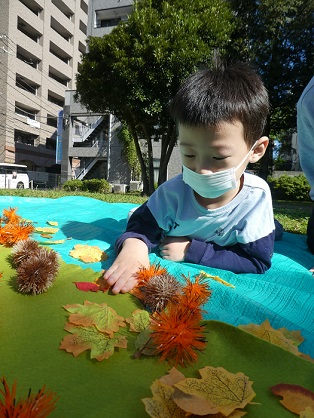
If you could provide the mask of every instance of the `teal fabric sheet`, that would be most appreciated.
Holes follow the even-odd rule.
[[[250,274],[235,274],[229,271],[184,263],[165,262],[154,253],[150,255],[151,262],[159,262],[168,268],[169,272],[181,280],[183,275],[194,277],[202,270],[219,277],[235,286],[235,288],[228,287],[218,282],[209,279],[212,296],[206,307],[206,319],[222,321],[234,325],[253,323],[260,324],[267,318],[274,328],[286,327],[291,330],[300,330],[305,340],[298,349],[314,358],[314,278],[309,270],[314,264],[314,256],[307,249],[305,236],[292,234],[285,232],[282,241],[276,242],[271,269],[262,275]],[[117,237],[125,230],[127,214],[134,204],[105,203],[95,199],[80,197],[65,197],[57,199],[31,198],[23,198],[4,196],[0,198],[0,210],[11,207],[18,208],[17,213],[25,218],[36,222],[35,226],[41,227],[48,226],[46,221],[57,221],[59,230],[54,236],[54,240],[72,238],[61,244],[52,246],[61,256],[66,263],[77,264],[84,268],[91,268],[98,271],[108,268],[115,258],[114,243]],[[69,253],[75,244],[83,244],[94,245],[106,251],[109,257],[103,262],[86,264],[70,256]],[[33,235],[39,242],[47,241],[38,234]]]

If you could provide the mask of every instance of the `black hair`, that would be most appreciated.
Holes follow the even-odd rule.
[[[170,104],[170,112],[177,125],[180,124],[193,127],[210,125],[216,127],[223,122],[231,122],[239,121],[243,124],[244,130],[244,139],[250,146],[262,136],[269,110],[269,101],[267,91],[261,79],[254,69],[249,65],[245,63],[237,63],[226,67],[220,65],[213,69],[206,69],[200,70],[191,75],[184,81]]]

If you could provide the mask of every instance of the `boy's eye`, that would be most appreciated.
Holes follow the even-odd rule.
[[[213,157],[214,160],[223,160],[227,158],[228,157]]]
[[[196,156],[192,154],[184,154],[184,157],[189,158],[193,158]]]

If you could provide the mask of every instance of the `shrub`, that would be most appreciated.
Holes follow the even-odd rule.
[[[89,180],[83,180],[83,182],[86,188],[86,189],[83,190],[87,190],[92,193],[110,193],[111,191],[111,187],[109,183],[104,179],[91,179]]]
[[[268,178],[268,182],[270,186],[272,193],[273,198],[277,200],[305,201],[310,201],[309,194],[310,190],[310,186],[304,174],[302,174],[295,176],[290,176],[285,174],[276,179],[272,177]]]
[[[69,180],[65,182],[62,186],[62,189],[66,191],[85,191],[87,190],[86,186],[82,180],[75,179],[73,180]]]

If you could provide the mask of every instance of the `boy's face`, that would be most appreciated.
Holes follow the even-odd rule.
[[[241,122],[229,123],[224,122],[220,126],[215,128],[211,127],[193,127],[181,125],[178,126],[178,136],[182,162],[184,166],[200,174],[206,174],[232,168],[238,166],[251,149],[244,140],[243,126]],[[243,170],[241,165],[237,171],[237,176],[240,177],[251,157],[249,156],[243,163]]]
[[[178,126],[178,137],[182,162],[185,167],[199,174],[208,174],[225,170],[237,167],[235,174],[236,178],[236,187],[222,194],[221,197],[211,198],[211,202],[215,202],[223,204],[230,200],[237,194],[241,187],[240,179],[248,163],[257,161],[264,155],[268,142],[268,138],[264,137],[260,138],[256,143],[254,150],[245,142],[243,126],[241,122],[237,121],[233,123],[224,122],[217,127],[208,126],[196,127],[181,125]],[[202,204],[207,202],[208,198]]]

